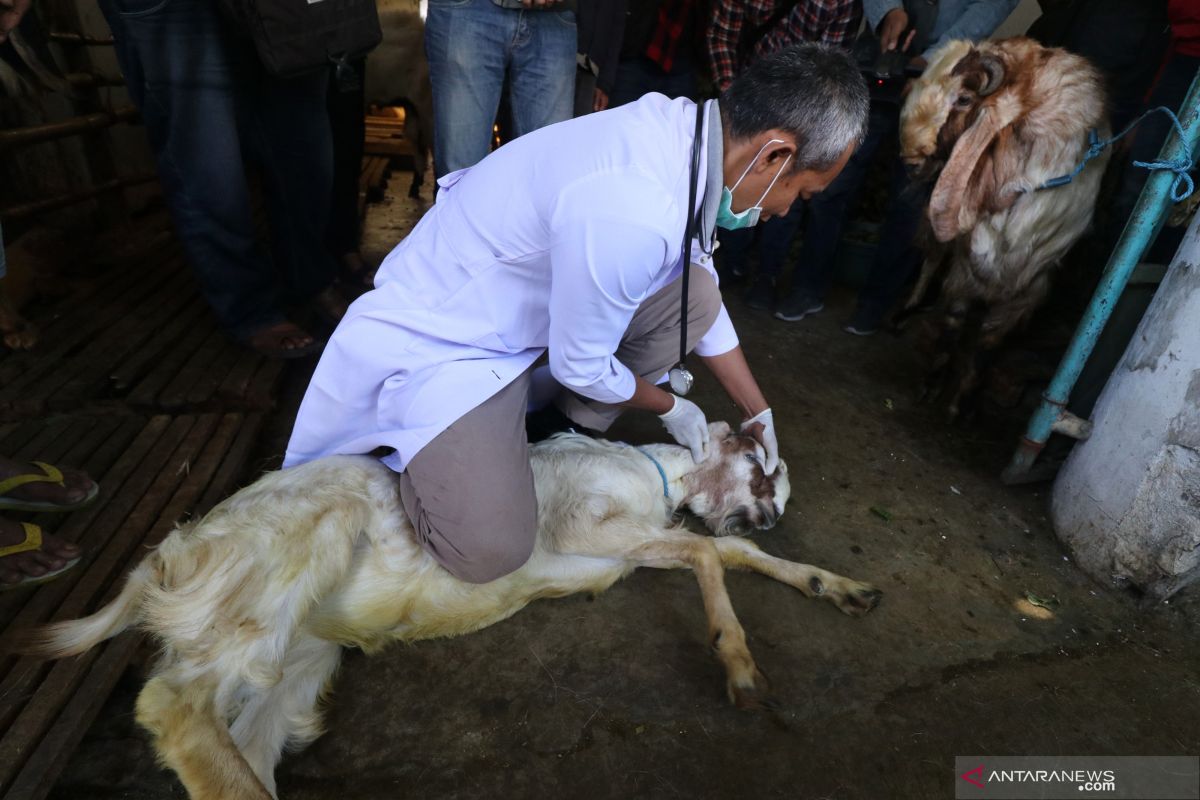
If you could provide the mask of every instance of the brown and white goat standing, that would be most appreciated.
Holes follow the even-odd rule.
[[[755,570],[858,616],[877,605],[880,591],[818,568],[766,555],[747,539],[729,534],[773,527],[791,493],[785,464],[765,476],[762,447],[751,438],[731,433],[728,424],[710,424],[713,455],[697,465],[687,449],[673,444],[641,448],[563,434],[530,449],[538,502],[538,536],[529,562],[515,572],[483,585],[458,581],[421,548],[398,499],[395,475],[375,458],[339,455],[267,475],[220,504],[202,519],[177,529],[131,573],[119,597],[94,615],[35,632],[27,650],[55,658],[82,652],[133,625],[150,632],[162,646],[162,655],[137,701],[137,721],[152,733],[158,756],[178,774],[193,800],[265,800],[275,796],[274,770],[284,748],[306,745],[322,733],[318,702],[339,663],[342,645],[374,652],[389,643],[465,634],[507,618],[535,599],[602,591],[639,566],[693,569],[700,585],[713,649],[726,670],[729,696],[738,705],[754,705],[766,689],[722,581],[724,568]],[[692,534],[672,521],[682,507],[698,515],[719,538]]]
[[[1089,227],[1108,153],[1091,161],[1070,183],[1054,188],[1038,189],[1048,180],[1071,173],[1083,160],[1093,129],[1101,139],[1109,136],[1102,76],[1087,60],[1060,49],[1045,48],[1027,37],[977,43],[953,40],[940,47],[906,98],[901,120],[901,155],[919,179],[936,180],[927,210],[931,235],[918,284],[907,309],[920,303],[934,277],[943,274],[939,304],[945,320],[931,381],[938,382],[958,374],[949,405],[952,418],[979,381],[981,356],[996,348],[1008,333],[1026,321],[1047,295],[1052,269]],[[959,337],[972,311],[980,328],[970,337]]]

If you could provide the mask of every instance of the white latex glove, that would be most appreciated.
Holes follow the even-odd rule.
[[[772,409],[768,408],[742,423],[740,427],[741,432],[748,433],[748,428],[756,424],[762,424],[762,430],[758,437],[763,445],[766,455],[766,462],[764,466],[765,474],[770,475],[774,473],[779,464],[778,444],[774,426]]]
[[[670,411],[659,416],[670,435],[680,444],[689,448],[696,463],[704,461],[708,454],[709,435],[707,422],[704,414],[697,405],[674,394],[674,403]]]

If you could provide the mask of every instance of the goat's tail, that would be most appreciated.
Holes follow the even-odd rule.
[[[60,622],[32,629],[18,635],[13,648],[16,652],[52,659],[56,659],[83,653],[105,640],[113,637],[139,622],[145,589],[158,581],[161,574],[161,560],[156,552],[149,555],[129,574],[121,591],[114,600],[91,615],[80,619]]]

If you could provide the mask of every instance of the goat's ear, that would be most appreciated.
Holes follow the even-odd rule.
[[[1004,89],[980,105],[974,122],[958,139],[931,195],[929,206],[929,217],[934,235],[939,242],[948,242],[974,227],[980,212],[979,203],[988,199],[971,192],[974,202],[965,202],[973,177],[981,167],[980,161],[986,158],[990,146],[1000,132],[1013,123],[1024,110],[1017,94],[1009,89]]]
[[[731,426],[723,420],[709,422],[708,427],[710,439],[714,441],[720,440],[725,438],[731,433]]]

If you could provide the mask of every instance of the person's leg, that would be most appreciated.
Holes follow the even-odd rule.
[[[531,370],[527,370],[515,381],[452,424],[417,453],[399,478],[401,500],[422,545],[439,563],[459,579],[472,583],[486,583],[516,570],[527,561],[536,540],[537,504],[524,422]]]
[[[578,36],[573,11],[522,11],[517,34],[512,46],[510,82],[509,86],[514,136],[518,137],[545,126],[571,118],[573,109]]]
[[[787,256],[803,213],[803,203],[797,200],[786,215],[769,219],[759,224],[759,268],[753,284],[745,295],[745,302],[752,308],[759,310],[769,310],[775,303],[777,286],[783,264]]]
[[[352,74],[340,76],[338,69],[331,69],[326,101],[333,147],[333,174],[326,241],[330,253],[339,260],[344,272],[353,283],[370,285],[370,276],[359,252],[361,232],[358,205],[359,182],[365,146],[365,98],[364,93],[365,59],[359,59],[343,68]]]
[[[577,66],[576,71],[573,116],[578,117],[593,113],[596,84],[596,77],[590,70]]]
[[[878,330],[885,315],[896,302],[921,260],[921,254],[914,241],[928,196],[928,189],[909,180],[902,162],[897,160],[893,166],[887,215],[880,236],[870,274],[858,297],[856,310],[845,331],[860,335],[868,335]]]
[[[654,382],[663,377],[678,361],[680,337],[681,280],[676,280],[645,300],[637,309],[615,353],[617,360],[644,379]],[[716,320],[721,308],[720,292],[710,273],[692,264],[689,281],[687,349],[690,353]],[[557,407],[572,421],[588,429],[601,432],[606,431],[625,409],[621,407],[583,398],[573,393],[563,392],[556,401]]]
[[[81,551],[79,547],[58,537],[40,530],[41,546],[0,557],[0,586],[16,584],[28,578],[40,578],[53,571],[62,569],[70,560],[78,557]],[[95,484],[84,472],[64,468],[61,482],[41,480],[22,484],[0,491],[0,497],[6,501],[25,502],[55,506],[75,507],[84,502],[95,489]],[[0,487],[18,476],[43,474],[44,470],[32,464],[0,456]],[[25,541],[28,531],[21,523],[0,516],[0,550],[16,546]]]
[[[270,225],[272,252],[290,302],[306,302],[331,289],[336,273],[336,262],[325,246],[333,172],[333,145],[326,102],[329,77],[325,71],[284,80],[268,75],[256,60],[244,65],[242,76],[247,102],[243,128],[248,150],[262,167],[263,186]],[[318,300],[319,310],[336,320],[345,311],[345,304],[332,290]]]
[[[720,246],[716,252],[716,260],[723,281],[729,281],[738,280],[745,277],[749,270],[748,259],[755,240],[756,232],[752,227],[734,230],[722,230],[718,232]]]
[[[823,300],[833,274],[837,249],[848,208],[862,186],[868,169],[878,149],[885,139],[893,133],[898,123],[898,110],[893,107],[871,106],[867,136],[839,175],[826,190],[815,196],[807,205],[808,217],[804,227],[804,237],[794,275],[792,288],[774,316],[787,321],[796,321],[823,309]]]
[[[232,50],[234,40],[210,0],[169,0],[165,3],[142,0],[102,0],[101,7],[114,33],[117,52],[132,97],[139,106],[177,232],[204,295],[223,326],[239,339],[284,320],[275,295],[271,271],[256,241],[237,122],[237,56]]]
[[[507,49],[513,40],[521,11],[500,8],[490,0],[430,0],[425,28],[425,48],[430,71],[434,116],[434,157],[436,177],[474,165],[488,154],[507,64]]]

